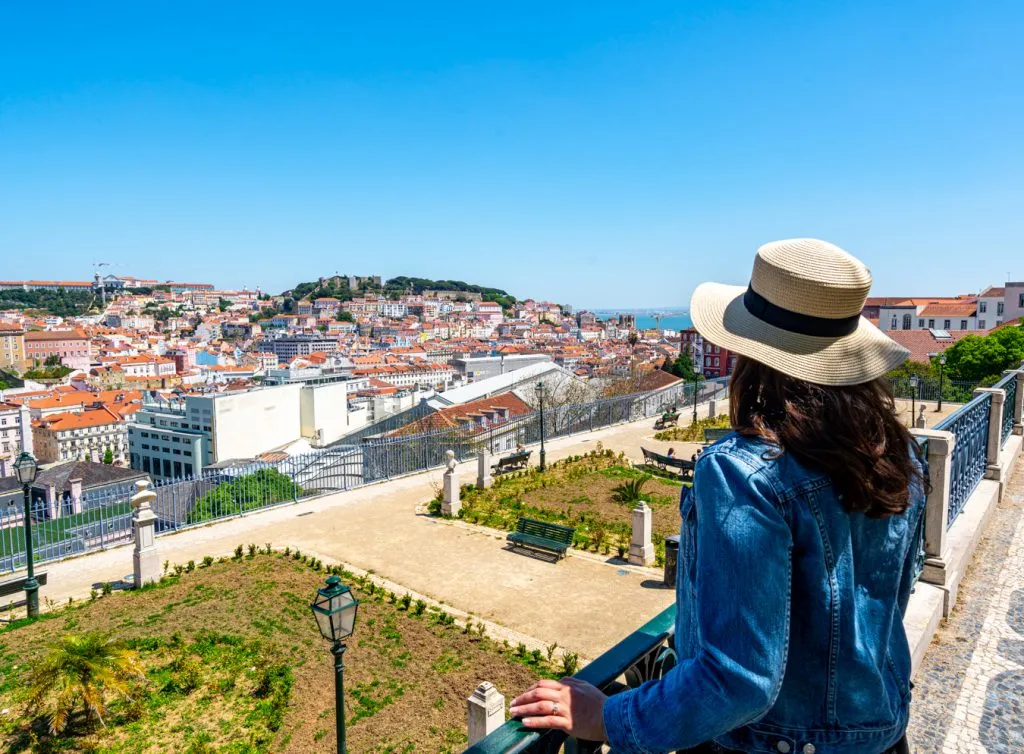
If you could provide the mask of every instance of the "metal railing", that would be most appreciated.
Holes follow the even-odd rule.
[[[199,475],[155,482],[153,510],[157,517],[156,532],[160,535],[303,500],[441,466],[450,448],[461,461],[488,447],[495,455],[513,450],[519,442],[527,446],[540,441],[541,412],[536,411],[507,422],[364,439],[360,444],[339,445],[274,461],[257,461],[237,466],[208,469]],[[132,541],[131,500],[133,484],[84,493],[79,502],[64,499],[52,505],[40,500],[32,504],[33,551],[38,562],[52,561]],[[673,405],[682,410],[693,400],[693,383],[664,390],[552,407],[543,412],[545,438],[551,439],[653,416]],[[0,574],[24,567],[24,535],[21,503],[0,510]],[[702,382],[697,396],[699,402],[728,397],[727,380]],[[390,431],[396,432],[427,414],[417,409],[402,417],[407,422]]]
[[[909,376],[889,379],[891,389],[895,398],[909,400],[913,397],[918,401],[938,401],[940,393],[943,401],[951,403],[965,403],[971,400],[974,390],[982,384],[970,381],[943,379],[940,384],[939,378],[919,378],[917,388],[912,387]]]
[[[952,450],[947,524],[947,528],[951,526],[984,476],[987,464],[989,427],[991,419],[992,393],[982,393],[937,424],[934,429],[949,431],[954,435],[954,446]]]
[[[1016,372],[1011,372],[993,386],[1005,391],[1000,441],[1000,446],[1004,448],[1013,431],[1014,424],[1017,419],[1015,412],[1018,376]]]
[[[659,679],[676,665],[677,659],[673,646],[676,606],[672,605],[583,668],[574,677],[594,685],[609,694],[640,686],[645,681]],[[517,720],[511,720],[468,749],[464,754],[555,754],[565,745],[567,751],[582,752],[597,752],[602,745],[568,738],[564,732],[528,730]]]
[[[913,544],[915,555],[913,581],[916,585],[919,580],[923,571],[926,558],[925,539],[925,527],[926,511],[922,509]],[[923,476],[926,481],[929,476],[929,463],[928,458],[929,444],[927,438],[916,438],[920,453],[920,460],[922,464]]]

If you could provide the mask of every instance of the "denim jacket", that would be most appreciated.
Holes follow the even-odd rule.
[[[906,729],[910,698],[910,652],[902,621],[913,582],[916,539],[924,505],[924,490],[917,484],[907,513],[878,520],[846,512],[827,475],[809,470],[792,457],[761,441],[732,434],[707,450],[697,461],[692,491],[684,488],[681,503],[682,522],[677,580],[676,649],[680,662],[662,678],[609,698],[602,714],[613,753],[660,754],[713,741],[726,749],[787,754],[880,754],[898,741]]]

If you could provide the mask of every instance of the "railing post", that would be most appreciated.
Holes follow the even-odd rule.
[[[987,442],[985,478],[998,481],[1002,479],[1002,470],[999,464],[999,456],[1001,448],[1001,437],[1003,413],[1005,400],[1005,391],[997,388],[975,388],[974,396],[990,393],[991,399]]]
[[[1018,435],[1024,435],[1024,369],[1016,370],[1016,390],[1013,410],[1014,414],[1013,434]]]
[[[945,560],[947,528],[949,505],[952,453],[955,442],[955,436],[949,431],[912,429],[911,434],[917,438],[927,439],[927,457],[931,490],[926,500],[924,530],[925,563],[921,578],[925,582],[942,585],[946,579],[946,565]]]

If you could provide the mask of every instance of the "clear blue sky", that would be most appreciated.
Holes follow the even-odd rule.
[[[272,292],[332,272],[452,278],[502,287],[515,294],[595,307],[685,306],[695,285],[707,278],[743,284],[759,242],[806,234],[834,240],[869,263],[880,295],[953,294],[1024,276],[1024,4],[1018,0],[794,2],[474,2],[459,3],[5,2],[0,11],[0,277],[89,278],[93,259],[116,263],[115,273],[208,280],[224,287],[259,285]]]

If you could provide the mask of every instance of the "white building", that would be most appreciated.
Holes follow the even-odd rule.
[[[978,329],[983,330],[992,329],[1003,324],[1005,312],[1005,287],[989,287],[978,296],[977,324]]]
[[[35,454],[40,461],[47,463],[74,460],[102,462],[108,450],[112,453],[113,463],[122,464],[128,460],[128,441],[127,424],[118,413],[102,406],[87,409],[79,413],[63,413],[50,415],[33,424]]]
[[[27,405],[19,405],[0,402],[0,477],[13,476],[13,462],[23,450],[30,453],[34,452],[30,413]]]
[[[303,385],[300,395],[300,416],[302,437],[306,438],[313,447],[321,447],[333,442],[366,424],[368,415],[365,406],[355,407],[349,406],[358,391],[367,389],[371,381],[367,378],[362,378],[335,382],[321,385]]]

